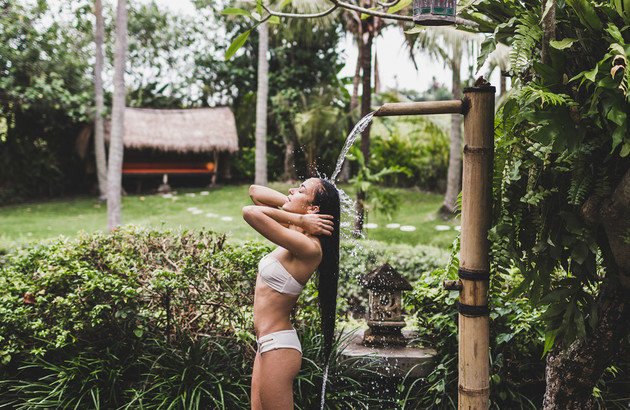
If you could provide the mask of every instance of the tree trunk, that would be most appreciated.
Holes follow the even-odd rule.
[[[372,64],[372,51],[373,35],[372,31],[364,28],[361,40],[361,53],[362,59],[361,63],[362,69],[362,86],[361,109],[361,117],[363,117],[371,112],[371,86]],[[364,216],[364,205],[366,198],[366,193],[362,191],[357,191],[355,207],[356,214],[353,233],[355,237],[361,236],[362,232]],[[365,167],[369,163],[370,153],[370,125],[369,123],[361,135],[361,151],[364,157]]]
[[[352,111],[358,106],[359,102],[359,95],[358,97],[359,89],[359,85],[361,81],[362,54],[362,41],[361,43],[362,34],[360,33],[356,36],[356,40],[358,51],[358,56],[356,65],[355,72],[353,79],[353,90],[351,98],[350,107],[350,111]]]
[[[283,178],[288,181],[297,181],[297,176],[295,168],[295,156],[294,158],[295,142],[290,136],[289,138],[285,143],[284,169]]]
[[[556,25],[555,8],[555,0],[541,0],[542,4],[543,16],[542,25],[543,35],[541,47],[541,59],[544,64],[551,65],[551,59],[549,53],[550,41],[556,39],[555,32]],[[549,6],[548,11],[547,6]]]
[[[381,90],[381,86],[379,70],[379,65],[378,60],[377,49],[375,49],[374,52],[374,93],[376,94],[380,94]]]
[[[114,88],[110,142],[107,194],[107,228],[110,232],[122,223],[121,212],[122,168],[123,158],[123,145],[125,98],[125,84],[124,80],[127,45],[127,19],[126,0],[118,0],[116,23],[116,39],[114,59]]]
[[[566,350],[556,349],[547,354],[546,365],[546,389],[543,405],[543,409],[597,409],[596,404],[593,399],[593,390],[597,382],[602,376],[607,367],[611,365],[627,339],[630,329],[630,300],[628,288],[622,288],[609,283],[606,291],[600,303],[600,318],[597,327],[593,333],[586,341],[576,340]]]
[[[591,409],[596,408],[592,395],[593,389],[607,367],[611,365],[630,335],[630,247],[627,242],[627,233],[630,229],[630,170],[628,170],[611,197],[603,200],[593,197],[586,201],[582,208],[582,213],[586,221],[594,225],[593,229],[604,228],[599,242],[605,262],[606,270],[606,281],[598,301],[599,320],[597,326],[588,336],[587,341],[576,340],[564,351],[557,349],[548,353],[546,371],[547,386],[543,404],[545,409],[569,408],[574,409]]]
[[[268,62],[267,58],[268,46],[268,27],[267,23],[263,23],[258,27],[259,37],[258,62],[258,76],[257,99],[256,111],[255,150],[255,183],[264,186],[268,185],[267,168],[267,149],[266,145],[267,133],[267,124],[268,76]]]
[[[359,99],[358,95],[359,91],[359,85],[361,81],[362,53],[361,37],[361,33],[357,33],[359,34],[355,37],[357,45],[358,51],[358,56],[356,64],[355,73],[353,79],[353,89],[350,106],[350,111],[352,112],[358,107],[359,103]],[[351,170],[350,163],[344,160],[340,174],[338,178],[340,182],[349,181],[351,174]],[[359,23],[359,29],[361,27]]]
[[[95,109],[94,128],[94,134],[95,158],[99,191],[99,198],[104,201],[107,197],[107,165],[104,138],[104,121],[103,117],[104,109],[104,97],[102,76],[103,64],[104,23],[102,12],[102,0],[95,0],[95,17],[96,21],[95,32],[95,55],[94,78]]]
[[[500,73],[500,96],[502,96],[506,93],[507,89],[507,74],[505,71],[501,70]]]
[[[462,160],[461,145],[462,136],[461,133],[461,114],[451,115],[450,149],[449,154],[449,163],[447,173],[447,183],[445,197],[440,212],[445,214],[452,215],[456,212],[457,198],[461,189],[461,180],[462,176],[461,165]],[[452,78],[452,99],[462,99],[462,93],[460,73],[461,63],[461,53],[459,53],[458,47],[456,47],[451,60]]]

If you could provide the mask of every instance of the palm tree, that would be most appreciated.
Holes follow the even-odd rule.
[[[362,18],[361,13],[349,10],[344,13],[347,24],[346,30],[353,34],[358,46],[358,60],[353,83],[353,94],[351,102],[351,110],[358,104],[358,90],[359,78],[361,78],[362,91],[360,109],[361,118],[371,113],[372,77],[372,55],[373,41],[387,25],[383,19],[375,17]],[[360,190],[356,194],[355,208],[356,214],[353,231],[355,236],[360,236],[362,232],[366,197],[366,193]],[[370,124],[362,131],[360,147],[366,166],[370,156]],[[375,5],[371,0],[360,0],[361,7],[369,8]]]
[[[259,37],[258,58],[258,77],[256,105],[255,155],[255,184],[266,186],[268,182],[267,173],[267,149],[266,145],[267,135],[267,110],[269,83],[268,66],[267,54],[269,45],[269,31],[267,22],[264,22],[258,26]]]
[[[126,0],[118,0],[116,23],[116,38],[114,60],[114,88],[109,156],[109,163],[107,179],[108,183],[107,188],[107,228],[110,232],[122,223],[121,212],[122,169],[123,155],[124,114],[125,104],[125,87],[124,78],[127,49],[127,19]]]
[[[104,141],[104,121],[103,117],[104,109],[104,99],[102,75],[103,63],[104,24],[102,10],[102,0],[96,0],[94,13],[96,21],[95,30],[95,54],[94,77],[95,109],[94,141],[97,176],[99,191],[99,198],[102,200],[107,198],[107,165]]]
[[[342,107],[335,105],[334,100],[338,97],[338,93],[330,89],[322,89],[318,95],[307,97],[301,94],[302,100],[302,112],[296,114],[292,124],[297,138],[297,142],[305,148],[304,153],[307,165],[307,175],[312,176],[317,176],[318,165],[317,162],[322,147],[335,141],[336,137],[343,134],[345,125],[345,121],[339,120],[345,116]]]
[[[441,59],[452,70],[452,99],[461,99],[462,95],[461,70],[462,55],[469,53],[471,49],[478,48],[484,38],[478,34],[444,26],[421,29],[416,42],[416,47],[427,52],[432,56]],[[453,215],[456,211],[457,198],[461,189],[462,136],[461,121],[461,115],[451,115],[451,129],[449,159],[447,174],[447,186],[444,201],[440,211],[445,214]],[[501,45],[498,52],[493,53],[491,60],[491,65],[505,65],[507,60],[507,53],[501,52],[505,49]]]

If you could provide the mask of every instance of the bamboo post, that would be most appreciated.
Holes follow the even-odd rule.
[[[494,134],[494,97],[496,88],[486,83],[486,85],[464,89],[464,100],[399,103],[384,104],[375,112],[374,116],[422,115],[427,114],[464,114],[464,145],[462,186],[461,239],[459,281],[447,281],[444,285],[446,289],[459,290],[459,367],[458,408],[480,410],[489,408],[489,320],[488,291],[490,275],[488,231],[490,227],[492,206],[491,202]]]
[[[459,296],[459,364],[458,409],[488,409],[489,403],[489,309],[488,305],[489,269],[489,243],[487,236],[491,221],[491,188],[493,160],[495,86],[465,88],[464,93],[465,106],[462,192],[460,265],[459,274],[462,287]]]

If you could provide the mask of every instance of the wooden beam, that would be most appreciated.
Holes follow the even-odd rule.
[[[442,114],[464,114],[465,104],[463,100],[448,100],[446,101],[431,101],[415,102],[393,103],[387,103],[383,105],[377,110],[375,111],[374,116],[390,116],[413,115]]]

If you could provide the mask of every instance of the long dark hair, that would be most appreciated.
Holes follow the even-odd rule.
[[[322,250],[322,259],[318,267],[318,288],[321,318],[321,326],[324,339],[324,347],[325,361],[328,362],[332,349],[335,327],[337,288],[339,273],[339,249],[340,227],[340,200],[339,193],[335,185],[328,180],[319,178],[320,188],[315,191],[313,204],[319,207],[319,213],[333,216],[334,228],[331,235],[322,235],[318,236]]]

